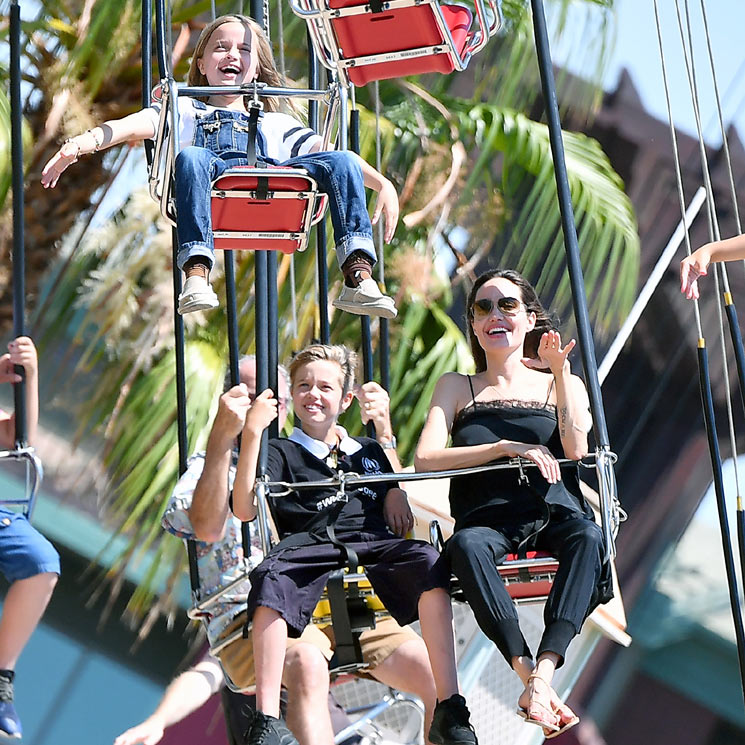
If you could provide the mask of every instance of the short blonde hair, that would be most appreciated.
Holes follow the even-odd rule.
[[[322,360],[335,362],[339,365],[342,375],[342,396],[346,396],[355,384],[355,372],[357,365],[357,354],[343,345],[333,345],[313,344],[295,354],[288,366],[292,386],[300,369],[311,362]]]
[[[237,14],[229,14],[218,17],[206,26],[200,34],[193,53],[188,74],[187,81],[190,86],[207,86],[208,82],[203,73],[199,70],[198,62],[203,56],[210,38],[216,29],[226,23],[240,23],[252,31],[258,46],[258,66],[257,81],[265,83],[272,87],[287,87],[287,83],[277,68],[270,43],[260,24],[248,16]],[[279,111],[280,103],[278,99],[271,97],[262,98],[267,111]],[[206,100],[204,96],[199,99]]]

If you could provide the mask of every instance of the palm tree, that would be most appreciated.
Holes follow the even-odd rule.
[[[169,291],[170,232],[146,198],[134,192],[111,222],[97,231],[85,230],[85,216],[120,161],[114,152],[105,161],[91,156],[68,173],[63,209],[37,190],[35,174],[51,149],[48,123],[59,107],[51,92],[63,87],[67,110],[76,114],[65,126],[75,133],[97,119],[123,114],[137,106],[136,83],[125,84],[135,68],[131,33],[127,53],[117,52],[119,37],[109,34],[108,76],[95,59],[106,39],[93,30],[104,11],[122,28],[137,27],[137,8],[109,0],[100,0],[87,8],[89,18],[61,18],[59,7],[47,2],[34,22],[27,25],[36,66],[28,69],[42,96],[28,98],[27,115],[35,142],[30,154],[28,219],[45,223],[34,236],[35,247],[48,263],[57,246],[63,246],[62,267],[52,278],[37,321],[48,339],[70,339],[80,351],[71,362],[95,372],[96,380],[79,415],[82,434],[95,430],[101,433],[102,453],[110,478],[109,518],[132,538],[130,547],[110,573],[116,586],[130,560],[150,550],[156,551],[151,579],[160,560],[170,565],[169,587],[180,570],[181,549],[158,530],[160,515],[178,472]],[[535,74],[531,69],[530,17],[524,1],[504,0],[507,32],[489,46],[462,77],[427,78],[427,89],[414,81],[381,82],[381,156],[384,170],[399,183],[405,216],[390,254],[388,281],[397,291],[401,315],[393,327],[392,391],[394,420],[405,458],[412,451],[434,383],[445,369],[467,370],[470,361],[463,335],[444,310],[451,305],[453,284],[432,271],[434,253],[454,255],[463,267],[456,283],[464,280],[480,257],[521,268],[556,306],[564,310],[569,300],[546,127],[523,113],[535,105]],[[564,134],[592,316],[600,329],[612,326],[628,306],[635,285],[639,248],[633,213],[620,181],[597,143],[578,133]],[[227,354],[223,315],[217,312],[187,323],[187,360],[190,452],[201,448]],[[309,252],[294,258],[297,323],[281,325],[281,357],[316,335],[313,255]],[[241,349],[253,347],[252,256],[242,256],[237,267]],[[374,160],[374,121],[370,91],[361,91],[363,129],[362,156]],[[289,256],[280,263],[280,318],[290,318],[293,293]],[[167,593],[152,607],[153,589],[145,582],[130,604],[136,614],[153,607],[150,618],[169,604]],[[332,338],[354,344],[358,334],[353,318],[338,313],[332,320]],[[286,50],[302,49],[303,23],[293,18],[285,26]],[[174,22],[183,23],[205,11],[206,3],[175,6]],[[609,2],[589,2],[607,27]],[[41,61],[59,59],[47,76]],[[51,203],[53,220],[39,219]],[[457,92],[464,85],[475,93],[467,98]],[[289,69],[300,63],[288,54]],[[564,17],[559,13],[557,27],[560,34]],[[233,8],[218,3],[218,13]]]

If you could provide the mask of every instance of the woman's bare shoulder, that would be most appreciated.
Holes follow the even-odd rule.
[[[437,390],[450,393],[451,392],[458,391],[465,386],[466,390],[468,387],[468,375],[456,372],[445,372],[439,379],[437,383]]]

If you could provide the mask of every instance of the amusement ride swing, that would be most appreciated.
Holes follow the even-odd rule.
[[[217,248],[229,249],[225,253],[227,309],[232,383],[239,382],[237,328],[232,248],[255,249],[257,390],[268,385],[277,391],[276,249],[289,254],[306,248],[310,224],[320,219],[319,199],[315,185],[303,181],[303,173],[283,174],[280,168],[263,169],[259,166],[233,168],[212,185],[212,210]],[[314,615],[314,623],[333,623],[337,649],[330,668],[335,672],[360,669],[359,633],[374,626],[377,619],[386,615],[353,555],[347,554],[347,565],[331,575],[325,595]],[[310,90],[274,89],[252,83],[240,90],[253,98],[248,107],[254,124],[260,113],[259,99],[264,96],[303,96],[314,101],[324,98],[328,108],[322,137],[328,144],[333,119],[338,109],[339,147],[347,143],[346,112],[349,97],[347,91],[357,80],[352,73],[365,70],[365,81],[391,76],[396,57],[407,60],[407,50],[384,49],[385,62],[367,48],[365,58],[339,60],[339,56],[319,55],[332,74],[327,92],[318,89],[313,65],[309,77],[314,85]],[[194,96],[211,92],[205,88],[175,88],[171,75],[161,69],[161,115],[150,183],[152,195],[160,202],[164,216],[174,219],[171,191],[174,138],[169,138],[170,150],[163,152],[166,131],[176,131],[174,99],[180,95]],[[595,417],[598,446],[593,461],[598,473],[607,561],[613,560],[615,535],[620,519],[612,467],[614,456],[608,445],[596,376],[588,375],[592,409]],[[555,557],[532,551],[530,556],[509,556],[500,571],[515,602],[540,602],[546,599],[558,566]],[[474,470],[464,469],[447,472],[366,476],[339,473],[337,480],[298,484],[272,483],[260,475],[256,488],[259,511],[258,525],[265,553],[271,548],[267,495],[275,497],[293,490],[335,484],[342,502],[347,487],[361,482],[445,478]],[[585,364],[595,369],[579,262],[570,261],[570,276],[574,262],[575,303]],[[206,598],[201,595],[194,545],[189,544],[190,572],[195,601],[192,616],[203,616],[211,604],[233,591],[240,580]],[[328,43],[332,29],[329,19],[340,14],[326,9],[331,15],[304,13],[315,51],[321,52],[321,41]],[[474,45],[466,57],[479,49],[500,24],[499,8],[494,7],[491,27],[486,22],[482,5],[476,7],[481,30],[469,36]],[[295,227],[274,229],[276,214],[283,210],[283,199],[303,202]],[[372,349],[369,318],[361,318],[365,380],[372,378]],[[567,192],[561,213],[567,242],[577,241]],[[537,38],[543,32],[542,78],[549,91],[553,81],[546,81],[546,69],[550,69],[545,24],[536,20]],[[165,60],[164,7],[156,6],[159,59]],[[359,113],[353,108],[351,128],[352,145],[358,142]],[[531,468],[533,464],[517,459],[510,463],[482,468]],[[387,20],[380,9],[366,8],[366,21]],[[326,306],[325,274],[319,271],[320,309]],[[252,7],[252,15],[268,32],[264,8]],[[321,310],[321,342],[329,342],[328,320]],[[319,238],[318,266],[325,268],[325,238]],[[251,216],[265,212],[269,216],[256,231]],[[560,134],[551,139],[555,154],[562,158]],[[211,650],[216,654],[240,634],[240,630]],[[185,443],[185,424],[180,394],[179,425]],[[439,66],[444,58],[438,47],[429,53]],[[178,294],[181,273],[174,269],[174,288]],[[420,66],[425,59],[419,47],[414,54]],[[257,161],[249,139],[249,164]],[[440,527],[433,523],[432,538],[437,541]],[[284,191],[281,182],[302,184]],[[461,56],[451,69],[463,69]],[[259,461],[259,475],[265,471],[265,460]],[[385,3],[386,16],[390,6],[411,3]],[[360,18],[359,8],[350,15],[354,19]],[[272,210],[271,203],[276,199],[280,205]]]
[[[307,21],[314,52],[309,52],[310,86],[307,90],[275,88],[256,83],[219,90],[223,93],[239,92],[251,97],[250,122],[255,131],[264,96],[308,98],[310,126],[317,128],[319,100],[328,106],[322,135],[328,144],[337,118],[339,148],[359,147],[359,112],[353,105],[349,129],[347,125],[348,103],[355,100],[353,85],[400,75],[464,69],[471,55],[480,51],[502,23],[497,0],[476,0],[476,28],[471,29],[472,15],[456,6],[441,6],[433,1],[396,0],[364,6],[342,0],[301,0],[291,8]],[[312,224],[316,223],[320,340],[329,343],[324,199],[313,180],[300,169],[263,168],[249,139],[249,166],[230,170],[212,185],[211,202],[216,244],[224,253],[230,377],[237,385],[239,351],[233,249],[255,250],[256,346],[257,390],[278,389],[277,251],[289,254],[307,248]],[[606,562],[613,561],[615,536],[622,517],[615,490],[614,463],[603,412],[564,155],[542,0],[532,0],[537,52],[546,107],[579,344],[594,424],[596,451],[587,461],[597,471]],[[156,53],[160,80],[153,96],[160,101],[161,111],[155,145],[147,145],[150,192],[173,225],[177,218],[173,204],[173,172],[177,143],[168,133],[177,131],[177,97],[212,94],[210,87],[177,87],[167,63],[168,11],[164,0],[155,4]],[[360,669],[359,634],[386,613],[352,555],[330,579],[327,594],[314,622],[333,624],[337,643],[336,665],[339,671]],[[511,556],[501,569],[515,601],[535,603],[546,599],[558,563],[552,556]],[[323,485],[335,484],[342,501],[348,485],[373,481],[439,478],[497,468],[527,469],[535,465],[515,458],[508,463],[445,472],[367,476],[341,473]],[[183,318],[174,311],[180,474],[187,470],[186,397]],[[368,28],[382,28],[389,22],[399,23],[410,12],[427,13],[428,38],[412,40],[413,48],[370,47],[367,42],[382,43],[382,38],[409,39],[402,33],[370,35]],[[271,545],[267,496],[273,488],[296,489],[315,484],[270,483],[266,477],[266,437],[278,435],[276,421],[265,434],[256,487],[259,510],[258,528],[266,552]],[[239,581],[212,596],[201,593],[194,543],[187,542],[194,607],[190,615],[202,618],[212,604],[230,593]],[[143,0],[143,107],[151,104],[152,0]],[[14,183],[14,265],[22,271],[22,183]],[[370,319],[361,317],[364,380],[374,377]],[[381,319],[381,378],[387,383],[387,320]],[[268,31],[268,6],[252,0],[250,15]],[[173,266],[174,298],[181,293],[181,275],[176,262],[177,246],[174,229]],[[331,71],[328,89],[320,89],[317,58]],[[20,33],[18,3],[11,3],[11,35]],[[14,178],[23,171],[14,149]],[[14,98],[13,115],[20,117],[20,100]],[[25,457],[23,443],[20,438],[17,455]],[[248,544],[248,527],[244,525],[244,545]]]

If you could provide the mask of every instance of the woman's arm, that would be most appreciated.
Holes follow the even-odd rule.
[[[588,397],[584,384],[580,378],[572,374],[568,356],[577,342],[572,339],[565,347],[561,347],[561,338],[558,331],[550,331],[542,335],[538,348],[538,355],[541,364],[548,367],[554,377],[559,432],[565,456],[573,460],[579,460],[588,454],[588,433],[592,425]]]
[[[462,375],[455,373],[446,373],[439,380],[434,390],[428,415],[415,452],[415,471],[447,470],[484,464],[501,457],[506,457],[510,455],[503,446],[504,441],[480,445],[459,447],[448,447],[448,441],[453,422],[459,407],[459,395],[465,383]]]
[[[592,425],[588,397],[583,381],[577,376],[571,374],[568,361],[559,375],[555,377],[556,383],[557,413],[561,442],[566,457],[573,460],[579,460],[588,454],[588,432]]]
[[[126,142],[143,140],[154,136],[153,112],[149,109],[143,109],[120,119],[107,121],[100,125],[67,140],[57,152],[47,163],[42,172],[41,184],[46,188],[55,188],[61,174],[81,156]]]
[[[257,513],[254,491],[256,472],[261,442],[262,433],[277,416],[277,401],[274,397],[271,389],[267,389],[257,396],[247,414],[242,432],[241,445],[233,491],[233,512],[237,518],[244,522],[253,520]]]

